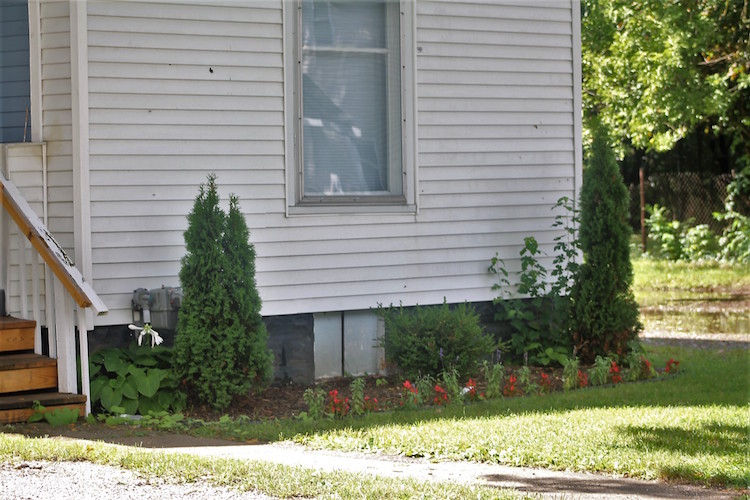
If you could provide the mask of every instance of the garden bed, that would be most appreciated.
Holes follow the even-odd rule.
[[[309,409],[303,397],[305,391],[313,386],[289,383],[272,385],[258,394],[251,393],[245,396],[235,396],[231,405],[226,411],[217,412],[207,407],[189,407],[182,413],[191,418],[198,418],[208,421],[217,420],[224,415],[232,417],[246,416],[253,420],[263,420],[292,418]],[[401,408],[404,391],[403,379],[397,376],[387,377],[374,377],[370,376],[365,378],[365,396],[377,401],[377,412]],[[550,391],[562,391],[562,367],[550,368],[530,367],[534,384],[540,385],[543,373],[547,374],[550,384]],[[327,393],[336,390],[341,398],[351,396],[350,385],[353,379],[341,377],[318,382],[315,387],[320,387]],[[477,395],[485,391],[485,383],[479,379],[476,384]],[[505,380],[511,376],[517,368],[505,367]],[[515,397],[524,395],[523,388],[516,384]]]

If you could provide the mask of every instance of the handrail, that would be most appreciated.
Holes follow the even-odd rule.
[[[91,307],[99,316],[108,313],[108,308],[75,266],[58,243],[49,232],[43,223],[29,205],[13,183],[9,181],[0,173],[0,199],[3,207],[13,219],[22,233],[27,237],[33,247],[41,256],[79,306],[83,308]]]

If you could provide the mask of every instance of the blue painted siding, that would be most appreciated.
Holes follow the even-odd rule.
[[[26,119],[26,109],[30,107],[29,64],[29,35],[28,8],[25,0],[1,0],[0,5],[0,143],[21,142],[24,137],[24,126]],[[30,140],[30,127],[27,131],[27,140]]]

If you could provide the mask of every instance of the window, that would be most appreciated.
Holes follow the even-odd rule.
[[[413,46],[404,35],[406,28],[400,3],[394,0],[302,0],[296,11],[296,73],[294,138],[296,158],[294,186],[296,206],[379,205],[406,205],[414,199],[410,193],[413,183],[407,176],[412,169],[405,153],[412,150],[404,140],[411,125],[409,105],[405,101],[407,76],[404,69],[412,65],[409,55],[404,58],[405,48]]]

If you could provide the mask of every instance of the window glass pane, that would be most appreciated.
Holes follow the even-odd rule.
[[[303,5],[303,47],[346,47],[369,48],[386,48],[386,10],[383,2],[350,0],[343,2],[334,2],[318,0],[304,0]]]
[[[337,3],[307,0],[303,3],[302,92],[302,121],[304,196],[401,195],[400,69],[398,39],[398,16],[394,17],[396,25],[389,28],[387,13],[398,9],[388,9],[386,2],[355,2]]]

